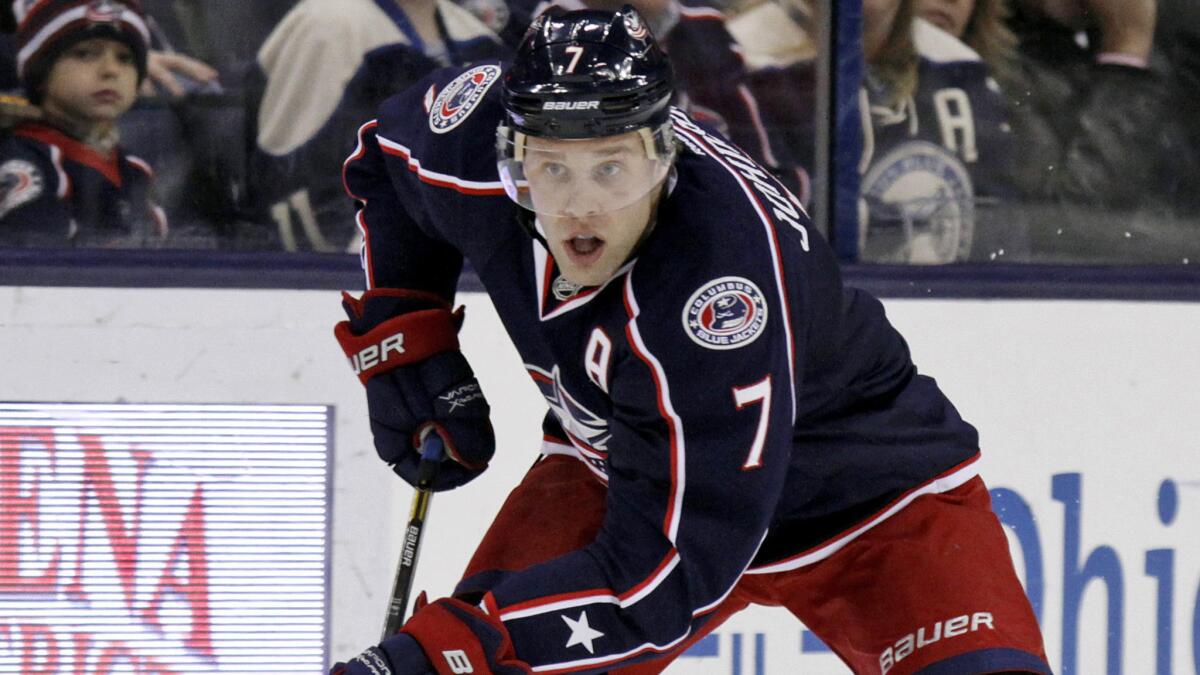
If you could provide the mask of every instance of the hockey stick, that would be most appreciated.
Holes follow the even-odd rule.
[[[382,639],[387,639],[396,633],[403,624],[410,594],[423,530],[433,492],[432,485],[444,455],[443,441],[437,432],[430,431],[422,442],[421,458],[417,473],[417,482],[410,510],[409,520],[405,529],[400,559],[397,568],[387,612]]]

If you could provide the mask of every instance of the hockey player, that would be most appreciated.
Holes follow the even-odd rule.
[[[364,125],[344,171],[348,190],[360,202],[368,291],[343,303],[350,317],[334,330],[366,388],[371,426],[379,456],[411,483],[421,437],[438,432],[449,451],[436,488],[455,488],[483,472],[495,449],[486,400],[458,346],[452,300],[464,258],[476,269],[550,409],[542,455],[502,508],[453,595],[420,607],[400,632],[333,671],[337,673],[655,673],[749,603],[786,606],[857,672],[1048,673],[1039,628],[1012,567],[1006,540],[978,473],[977,435],[927,376],[919,375],[877,299],[841,285],[837,262],[794,198],[740,150],[670,106],[672,71],[639,15],[628,6],[619,12],[548,12],[533,23],[511,67],[490,63],[436,73],[382,106],[379,118]]]
[[[28,99],[35,105],[26,121],[0,133],[0,244],[15,246],[141,247],[160,244],[168,232],[166,217],[153,195],[153,172],[145,162],[121,151],[116,121],[133,105],[146,70],[149,33],[138,4],[105,0],[43,0],[21,15],[17,34],[19,73]]]

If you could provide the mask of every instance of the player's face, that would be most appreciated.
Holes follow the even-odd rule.
[[[975,0],[919,0],[918,13],[923,18],[956,37],[963,38],[976,5]]]
[[[569,141],[529,138],[524,163],[524,173],[533,207],[551,251],[565,278],[574,283],[591,286],[605,282],[625,263],[648,227],[665,172],[660,161],[648,159],[643,137],[635,131],[621,135],[595,139]]]
[[[54,63],[47,78],[43,107],[49,112],[83,124],[112,123],[130,108],[135,101],[137,85],[137,69],[134,55],[129,46],[119,41],[95,37],[70,46]]]

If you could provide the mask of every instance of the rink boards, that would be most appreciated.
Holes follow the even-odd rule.
[[[325,658],[351,655],[378,635],[410,492],[375,459],[367,429],[363,394],[332,337],[331,325],[341,317],[336,294],[328,291],[15,288],[0,289],[0,353],[4,354],[2,402],[140,405],[274,406],[332,419],[326,434],[298,449],[294,467],[274,453],[238,452],[236,470],[261,474],[263,502],[287,510],[283,495],[310,483],[312,500],[297,508],[333,512],[296,539],[309,587],[286,587],[317,621],[279,622],[292,641],[261,649],[217,622],[229,604],[214,601],[229,552],[209,544],[199,557],[190,535],[221,543],[220,516],[238,508],[205,499],[199,521],[191,509],[195,488],[174,483],[180,500],[148,564],[133,537],[137,485],[155,477],[151,468],[139,475],[131,446],[107,431],[95,434],[97,447],[109,449],[108,502],[82,472],[61,471],[74,486],[58,509],[26,479],[0,487],[6,521],[21,525],[0,541],[0,607],[0,673],[46,665],[53,644],[59,673],[85,658],[94,673],[107,646],[111,672],[150,672],[152,662],[173,672],[320,672]],[[975,300],[888,300],[888,314],[906,335],[920,370],[935,377],[981,434],[984,475],[1009,534],[1018,568],[1041,619],[1052,664],[1063,673],[1200,673],[1200,384],[1200,304],[1155,302]],[[537,451],[543,405],[484,297],[468,293],[464,347],[492,404],[500,445],[492,470],[469,487],[436,497],[415,584],[435,594],[449,590],[491,515]],[[844,673],[835,657],[783,613],[755,609],[735,618],[671,669],[678,673]],[[70,600],[72,612],[100,608],[125,613],[139,636],[116,647],[111,633],[70,628],[60,610]],[[98,533],[100,564],[71,566],[70,551],[80,532]],[[23,476],[44,476],[27,444],[0,453]],[[73,589],[101,582],[104,575],[132,580],[112,597],[70,595]],[[68,430],[56,436],[65,457],[98,462]],[[53,550],[66,550],[53,584],[47,582]],[[29,523],[34,512],[45,536],[37,540]],[[84,523],[53,532],[65,517]],[[293,654],[286,668],[270,654]],[[301,466],[317,472],[288,479]]]

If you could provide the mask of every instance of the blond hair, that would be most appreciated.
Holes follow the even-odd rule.
[[[988,66],[993,76],[1004,85],[1012,84],[1019,78],[1016,62],[1018,39],[1007,23],[1012,13],[1007,0],[978,0],[962,36],[962,41],[976,51]]]
[[[891,30],[882,46],[868,64],[870,74],[886,87],[887,93],[887,104],[892,105],[907,98],[915,92],[917,86],[919,59],[913,35],[913,24],[916,17],[916,0],[900,0]]]

